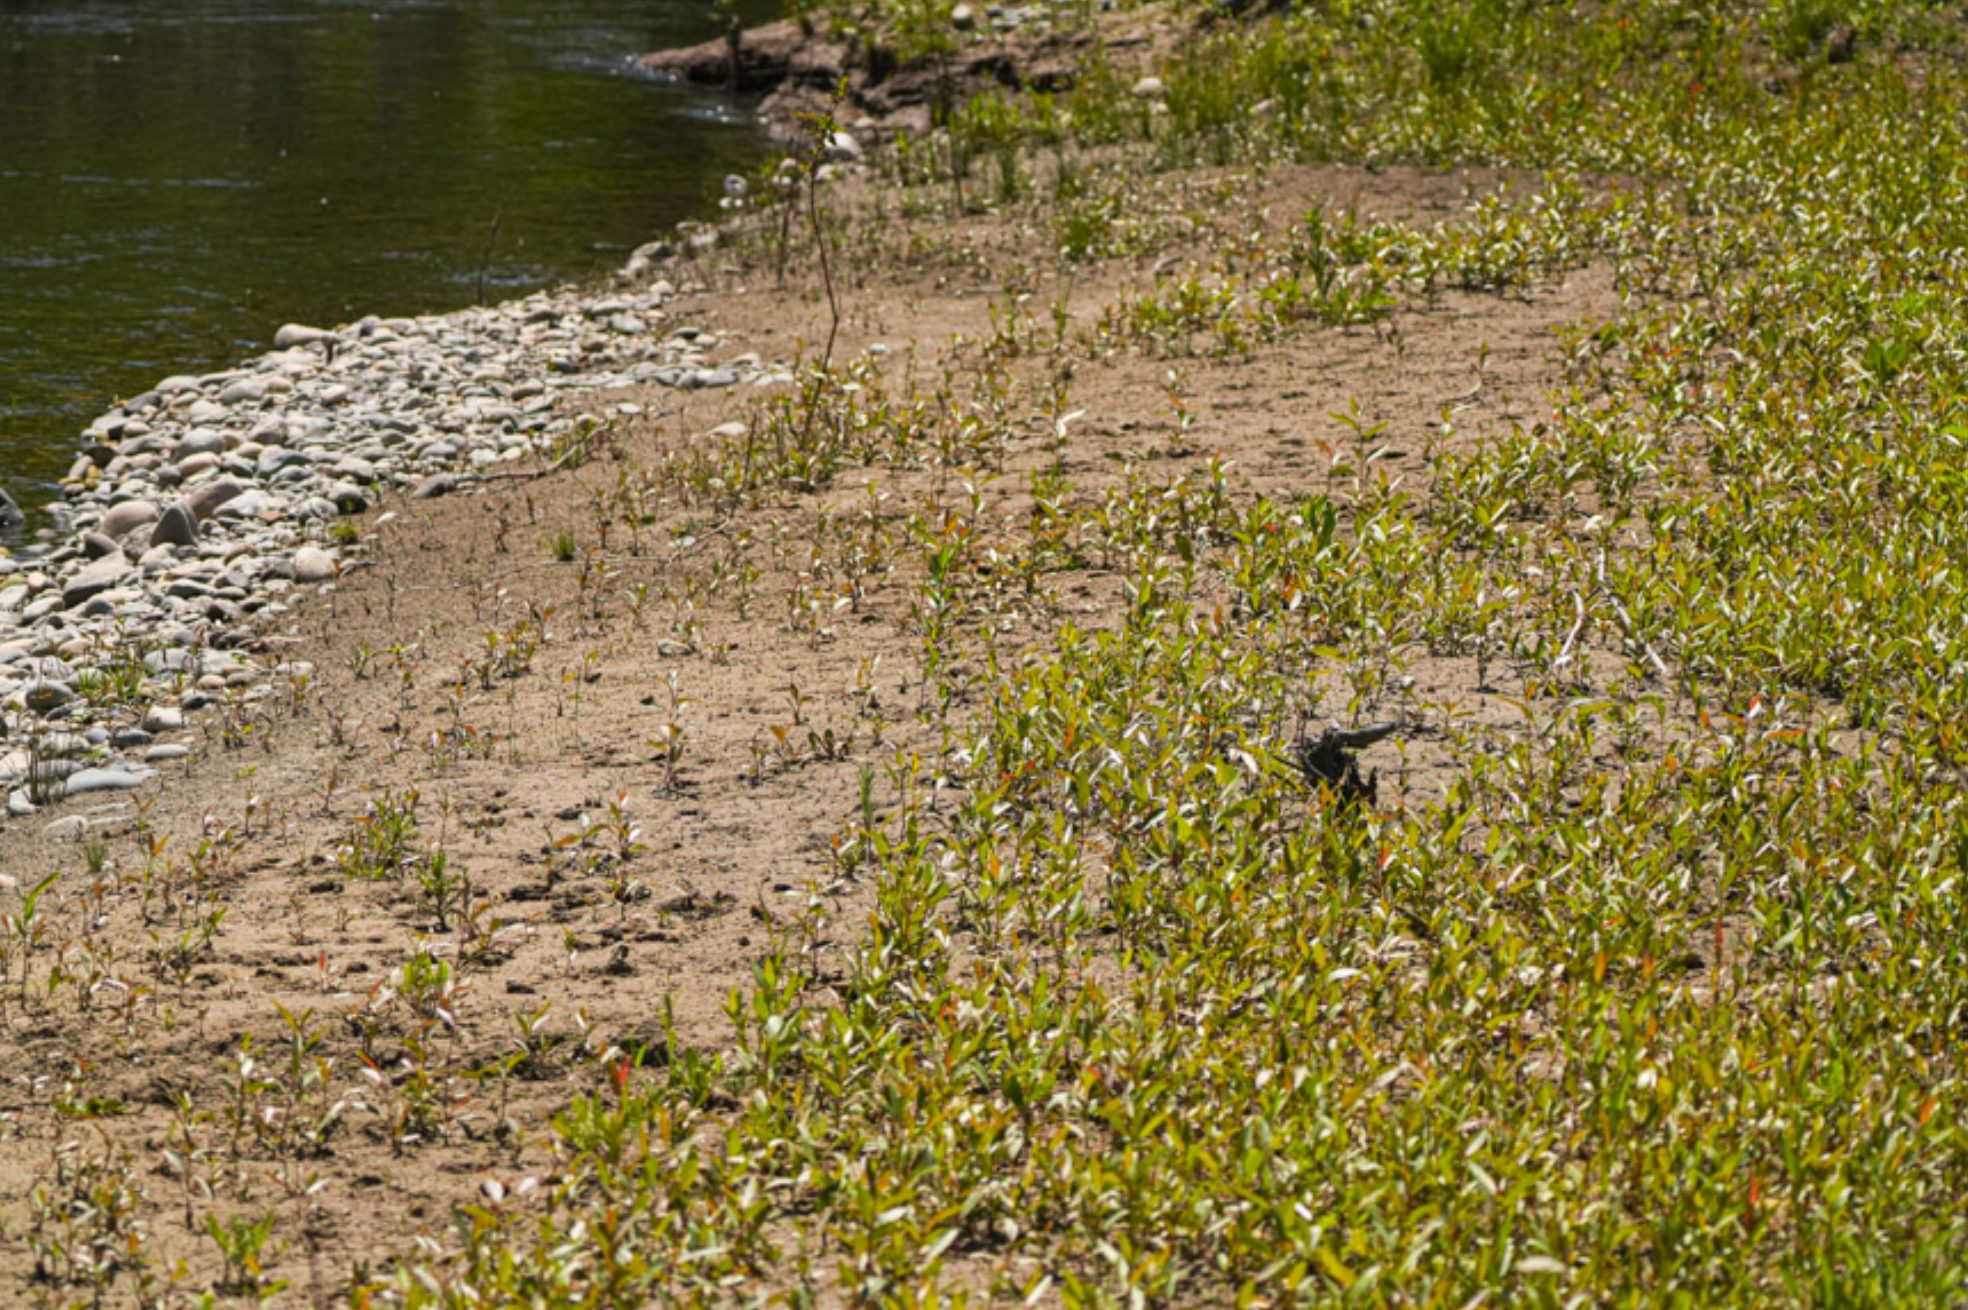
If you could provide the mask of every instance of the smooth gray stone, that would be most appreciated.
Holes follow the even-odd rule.
[[[98,526],[100,532],[112,538],[123,536],[140,528],[156,523],[161,513],[153,503],[143,500],[129,500],[116,505],[106,512]]]
[[[51,710],[57,710],[75,699],[75,688],[64,683],[53,683],[44,680],[43,683],[31,683],[22,694],[22,702],[37,714],[46,714]]]
[[[135,789],[154,774],[152,770],[115,767],[83,769],[68,778],[63,787],[63,795],[71,797],[101,791],[125,791]]]
[[[275,333],[274,344],[276,349],[286,350],[298,346],[308,345],[328,337],[330,333],[320,329],[304,325],[291,323],[283,326]]]
[[[196,489],[183,502],[186,508],[201,522],[210,517],[219,506],[243,494],[246,488],[234,479],[223,477]]]
[[[248,433],[247,440],[265,447],[283,447],[289,438],[289,426],[284,418],[276,416],[259,421]]]
[[[337,562],[331,553],[316,547],[303,547],[295,553],[292,563],[294,581],[304,584],[319,583],[333,579],[337,573]]]
[[[187,458],[200,455],[220,455],[226,451],[226,441],[223,433],[212,429],[193,429],[177,442],[172,455],[173,461],[181,464]]]
[[[89,563],[62,586],[61,595],[64,608],[73,609],[115,586],[132,571],[131,560],[118,548],[113,553]]]
[[[35,754],[45,760],[70,760],[85,754],[92,748],[86,737],[75,733],[58,732],[41,735],[31,743]]]
[[[0,530],[13,530],[23,527],[26,522],[25,516],[18,505],[4,490],[0,490]]]
[[[159,519],[151,535],[150,544],[153,548],[160,546],[188,546],[196,543],[199,535],[199,522],[197,517],[184,503],[177,503],[167,508]]]
[[[457,490],[462,482],[458,475],[449,473],[438,473],[423,479],[410,493],[412,499],[429,499],[441,497]]]
[[[80,543],[85,555],[92,560],[105,558],[111,555],[119,553],[120,548],[115,540],[110,536],[100,532],[92,532],[84,535]]]
[[[142,726],[145,732],[153,734],[177,730],[184,726],[184,717],[181,711],[172,706],[152,706],[143,717]]]
[[[155,740],[152,733],[139,728],[119,731],[110,738],[108,744],[119,750],[128,750],[148,746]]]
[[[145,760],[152,763],[181,759],[189,756],[191,752],[189,747],[179,744],[162,744],[150,747],[145,753]]]
[[[260,518],[271,513],[276,513],[285,508],[285,500],[269,491],[253,488],[219,506],[215,512],[216,517],[227,520]]]
[[[10,816],[20,818],[32,816],[38,812],[38,807],[28,797],[24,790],[16,789],[9,794],[7,802],[7,811]]]

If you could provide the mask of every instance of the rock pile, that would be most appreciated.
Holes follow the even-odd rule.
[[[496,467],[557,450],[596,421],[575,403],[584,393],[644,383],[687,389],[790,383],[790,373],[750,355],[714,360],[719,341],[695,328],[665,326],[674,289],[660,281],[646,289],[604,293],[568,289],[442,316],[366,320],[332,331],[291,324],[278,332],[273,351],[239,368],[206,376],[172,376],[96,420],[67,479],[58,543],[0,559],[0,778],[9,815],[22,816],[53,798],[137,787],[157,762],[185,754],[182,744],[157,741],[183,726],[183,712],[225,697],[248,703],[275,693],[279,678],[309,671],[256,657],[261,627],[290,608],[298,589],[330,583],[339,573],[333,521],[369,510],[385,494],[429,497],[458,490]],[[649,268],[650,254],[640,251],[631,268]]]
[[[949,110],[1000,86],[1058,93],[1073,85],[1096,39],[1091,32],[1073,24],[1055,25],[1049,5],[1036,2],[1022,8],[988,7],[984,31],[970,5],[961,5],[950,15],[953,27],[967,36],[951,51],[907,56],[883,42],[832,33],[825,23],[806,25],[789,19],[743,30],[694,46],[651,53],[635,61],[640,71],[661,79],[725,87],[765,96],[756,111],[761,122],[784,139],[805,141],[804,115],[838,112],[842,120],[892,133],[926,134]],[[846,94],[842,105],[832,104],[837,90]]]

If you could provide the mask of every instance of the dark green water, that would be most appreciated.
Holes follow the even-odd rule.
[[[0,483],[25,505],[43,501],[72,458],[79,429],[108,405],[170,373],[207,371],[269,347],[273,330],[288,320],[330,325],[360,317],[437,311],[606,271],[676,220],[703,210],[724,174],[753,166],[765,147],[743,103],[631,76],[632,55],[715,35],[706,0],[0,0]],[[768,17],[776,0],[754,0],[748,18]]]

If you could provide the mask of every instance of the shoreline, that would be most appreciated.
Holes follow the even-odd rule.
[[[192,752],[180,737],[201,710],[266,701],[282,679],[310,677],[310,665],[276,658],[277,627],[360,562],[360,516],[471,489],[490,479],[544,475],[607,417],[579,410],[581,394],[649,385],[686,390],[782,386],[794,381],[785,360],[710,359],[716,340],[683,324],[673,336],[658,332],[679,289],[660,275],[694,253],[682,238],[699,220],[683,219],[671,237],[644,242],[616,271],[494,303],[422,316],[370,316],[329,330],[291,323],[275,332],[272,348],[212,373],[170,375],[91,420],[42,524],[0,546],[0,831],[68,798],[131,793]],[[631,56],[641,74],[716,86],[715,60],[737,46],[752,60],[740,93],[767,92],[753,109],[760,128],[783,143],[832,101],[821,85],[840,86],[859,118],[829,139],[823,182],[862,159],[864,139],[928,134],[942,110],[986,90],[1066,90],[1074,84],[1078,58],[1100,37],[1088,31],[1032,29],[993,5],[985,22],[959,29],[972,45],[962,58],[896,55],[781,20],[726,39]],[[1146,38],[1112,38],[1123,49]]]
[[[718,340],[670,317],[678,288],[657,273],[672,244],[649,241],[615,274],[484,306],[425,316],[365,319],[330,330],[291,324],[278,331],[272,349],[217,373],[171,376],[92,421],[40,538],[0,560],[0,828],[68,797],[133,791],[190,750],[176,738],[190,713],[224,703],[251,705],[273,695],[280,678],[308,677],[312,668],[276,658],[271,642],[303,596],[328,591],[359,556],[360,514],[460,492],[491,480],[542,475],[577,452],[615,416],[582,408],[586,394],[644,385],[680,390],[780,386],[793,380],[785,364],[745,354],[719,359]]]
[[[0,488],[0,526],[15,534],[0,546],[0,828],[71,796],[132,791],[189,750],[162,738],[223,697],[263,700],[291,666],[246,658],[267,651],[268,623],[283,620],[304,593],[329,589],[351,560],[359,529],[341,525],[393,499],[423,500],[467,490],[533,458],[549,468],[599,415],[564,412],[561,402],[587,392],[650,384],[683,390],[789,384],[785,361],[707,360],[716,340],[691,329],[653,339],[678,288],[657,274],[681,255],[668,238],[641,244],[619,270],[496,303],[420,316],[368,317],[329,330],[291,323],[277,330],[271,349],[215,372],[171,375],[90,421],[43,525],[30,530],[20,506]],[[781,21],[743,32],[744,49],[786,52],[755,115],[761,128],[782,140],[812,101],[811,75],[852,76],[858,104],[869,81],[867,57]],[[722,40],[629,57],[640,73],[698,82],[704,51],[736,47]],[[1001,51],[964,69],[965,86],[982,76],[1018,86]],[[863,152],[854,133],[836,132],[823,181]],[[920,83],[920,59],[874,79],[889,94]],[[907,114],[857,122],[856,132],[928,130]],[[435,428],[382,415],[379,404],[435,411]],[[409,402],[388,382],[408,377],[421,396]],[[482,367],[479,350],[506,351],[505,363]],[[1064,88],[1072,78],[1057,71],[1039,78]]]

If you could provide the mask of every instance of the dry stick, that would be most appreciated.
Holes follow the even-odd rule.
[[[943,128],[948,146],[948,157],[955,204],[954,218],[962,219],[966,205],[963,186],[963,162],[960,154],[959,137],[954,120],[954,88],[950,73],[947,50],[939,49],[937,53],[937,73],[933,119],[935,125]]]
[[[806,165],[807,218],[816,246],[830,313],[829,332],[818,376],[823,379],[830,377],[832,359],[841,320],[841,314],[831,267],[830,253],[818,206],[818,169],[835,126],[834,112],[838,107],[844,92],[844,85],[836,91],[831,107],[824,116],[816,116],[808,121],[814,134],[811,158]],[[818,419],[817,404],[810,402],[805,406],[805,422],[801,439],[807,447],[811,447],[814,426]]]
[[[481,250],[475,280],[475,300],[481,304],[485,301],[485,287],[487,272],[493,248],[503,223],[504,207],[502,203],[495,213],[487,231],[484,243]]]
[[[817,168],[808,174],[808,217],[817,247],[830,314],[830,327],[823,359],[822,373],[830,372],[832,358],[841,318],[831,266],[828,243],[821,222],[817,201]],[[830,113],[826,122],[833,122]]]
[[[789,189],[788,194],[790,198],[781,207],[781,219],[776,276],[776,286],[779,291],[785,290],[786,270],[789,251],[790,228],[792,216],[797,207],[796,192]]]

